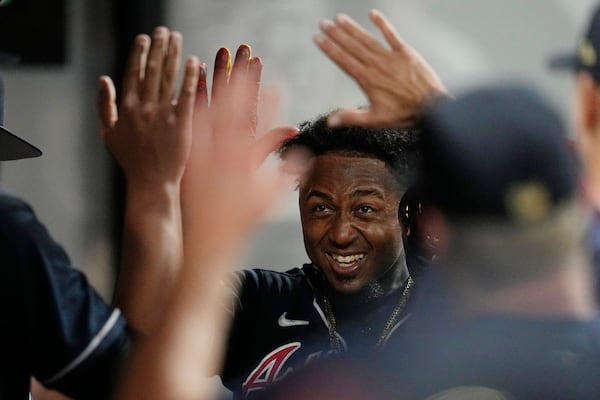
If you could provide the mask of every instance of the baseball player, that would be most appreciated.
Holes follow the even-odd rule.
[[[423,185],[427,200],[421,221],[429,229],[438,232],[442,242],[438,267],[452,300],[451,322],[415,344],[413,350],[403,345],[388,353],[388,365],[399,368],[393,378],[402,382],[409,397],[463,398],[534,399],[550,398],[573,399],[594,399],[600,392],[597,375],[600,371],[600,321],[597,314],[593,273],[584,240],[587,214],[579,192],[578,160],[566,141],[566,129],[556,112],[531,88],[517,87],[485,87],[459,96],[453,101],[443,101],[428,110],[422,121]]]
[[[326,115],[315,120],[301,125],[299,134],[284,144],[280,151],[284,160],[288,152],[300,148],[307,149],[312,157],[310,169],[298,180],[299,204],[305,247],[311,262],[285,272],[277,272],[261,269],[245,270],[235,274],[229,285],[237,294],[231,307],[234,317],[221,376],[224,383],[239,398],[249,398],[285,375],[329,354],[380,350],[397,337],[410,316],[410,302],[415,286],[407,268],[402,240],[406,227],[401,221],[400,210],[401,199],[410,183],[418,161],[417,138],[413,131],[373,130],[358,128],[329,129]]]
[[[597,287],[600,289],[600,178],[598,164],[600,160],[599,135],[600,126],[597,112],[600,106],[597,99],[599,89],[600,69],[600,64],[597,59],[600,42],[600,6],[596,5],[585,33],[579,40],[576,51],[553,57],[550,62],[550,66],[555,69],[571,70],[574,74],[575,86],[575,101],[574,116],[576,132],[576,143],[585,169],[582,179],[585,196],[593,211],[593,222],[590,226],[588,238],[592,245],[593,256],[596,272]]]
[[[179,188],[189,146],[193,103],[199,68],[197,58],[187,60],[181,93],[173,100],[181,49],[181,35],[159,26],[151,38],[141,34],[136,40],[124,80],[123,101],[117,112],[114,90],[108,78],[102,78],[99,102],[102,137],[124,170],[128,182],[124,256],[116,303],[120,308],[109,307],[91,287],[82,273],[75,269],[64,251],[54,240],[26,203],[4,190],[0,190],[0,251],[2,282],[0,301],[3,316],[1,324],[0,399],[27,399],[31,376],[46,386],[75,398],[105,399],[110,397],[130,341],[152,333],[163,306],[163,295],[169,292],[171,275],[176,272],[181,255],[181,230]],[[6,160],[38,156],[42,152],[1,127],[0,132],[0,158]],[[0,101],[5,92],[0,85]]]

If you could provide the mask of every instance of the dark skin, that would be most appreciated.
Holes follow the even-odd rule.
[[[311,261],[321,269],[326,279],[336,293],[367,300],[384,296],[401,286],[408,277],[402,241],[403,228],[398,217],[398,209],[402,192],[383,160],[340,153],[328,153],[314,157],[314,163],[300,184],[299,204],[306,251]]]

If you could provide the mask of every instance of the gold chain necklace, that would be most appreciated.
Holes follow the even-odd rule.
[[[410,296],[411,290],[414,283],[413,279],[409,276],[407,283],[402,293],[399,301],[390,314],[385,324],[381,334],[375,346],[377,348],[381,347],[390,331],[396,323],[398,318],[404,309]],[[328,321],[329,335],[331,348],[338,353],[342,351],[342,347],[340,338],[336,330],[336,320],[329,297],[325,294],[323,298],[326,316]]]

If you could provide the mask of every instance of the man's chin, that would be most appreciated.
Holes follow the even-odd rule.
[[[329,282],[336,292],[340,294],[347,295],[355,295],[360,293],[364,290],[366,285],[364,285],[360,282],[355,279],[338,279],[333,282]]]

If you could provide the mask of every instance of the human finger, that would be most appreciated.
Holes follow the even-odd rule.
[[[282,102],[282,88],[277,85],[270,85],[262,88],[258,101],[258,114],[260,117],[256,129],[256,137],[260,137],[275,126],[281,110]]]
[[[369,109],[343,109],[332,113],[328,118],[327,123],[329,127],[353,126],[372,127],[376,127],[380,128],[387,127],[386,124],[379,120],[375,114]]]
[[[365,69],[365,65],[350,54],[339,47],[328,38],[318,33],[313,39],[314,42],[326,56],[348,75],[357,81]]]
[[[248,124],[252,135],[256,135],[256,131],[258,122],[258,112],[259,94],[261,82],[262,69],[263,67],[261,59],[258,57],[253,57],[250,62],[248,70],[245,88],[245,95],[246,101],[245,105],[247,110],[245,115],[248,119]]]
[[[184,75],[176,107],[176,111],[177,115],[184,119],[191,117],[193,111],[196,98],[196,93],[198,86],[199,75],[200,75],[199,61],[194,55],[186,60]]]
[[[371,20],[383,34],[387,42],[394,51],[405,51],[408,46],[401,38],[394,27],[384,14],[377,10],[370,10],[369,16]]]
[[[214,64],[211,99],[211,104],[217,102],[218,102],[219,97],[225,90],[227,86],[229,77],[229,73],[231,65],[231,56],[230,51],[226,48],[220,48],[216,55]]]
[[[144,75],[147,55],[150,43],[149,35],[141,34],[135,38],[132,50],[125,70],[122,88],[123,97],[126,97],[133,93],[139,94],[140,83]]]
[[[354,27],[346,27],[348,24],[349,17],[337,16],[335,22],[327,19],[321,21],[320,26],[321,32],[333,42],[341,49],[359,61],[365,64],[371,63],[376,55],[381,52],[381,46],[373,37],[372,41],[373,43],[368,46],[363,43],[364,38],[359,39],[356,32],[350,32]],[[364,35],[370,35],[367,31]]]
[[[363,56],[376,53],[385,53],[386,49],[369,31],[355,21],[350,16],[340,13],[334,19],[334,26],[344,32],[348,36],[344,38],[347,43],[353,44],[352,48],[348,49],[349,51],[353,50],[358,52],[362,50],[363,53],[355,55],[358,56]],[[356,43],[360,43],[360,48]]]
[[[206,110],[208,106],[208,96],[207,79],[207,75],[206,64],[202,61],[198,66],[198,76],[196,93],[195,106],[196,111]]]
[[[153,33],[149,52],[147,58],[142,97],[145,101],[152,102],[156,101],[158,99],[165,54],[169,36],[169,32],[167,28],[162,26],[156,28]]]
[[[100,85],[97,100],[97,111],[100,124],[100,135],[103,141],[104,141],[107,131],[111,129],[116,123],[118,119],[118,114],[116,104],[116,93],[114,85],[111,78],[107,76],[101,76],[99,82]]]
[[[173,97],[181,58],[182,36],[179,32],[171,32],[169,36],[166,55],[163,68],[160,91],[160,98],[162,102],[171,103]]]
[[[247,74],[250,61],[251,57],[251,49],[247,44],[242,44],[237,49],[229,80],[229,85],[237,86],[242,84],[245,80]]]
[[[299,131],[297,127],[291,126],[286,126],[282,127],[278,127],[273,129],[260,136],[252,146],[252,165],[256,168],[260,166],[268,156],[279,148],[285,140],[287,140],[297,135]]]
[[[257,211],[254,216],[257,219],[255,223],[260,223],[268,214],[272,214],[275,207],[280,204],[285,193],[290,193],[297,185],[297,175],[293,174],[289,174],[280,169],[268,169],[261,170],[257,176],[252,177],[255,181],[254,185],[255,201]]]

